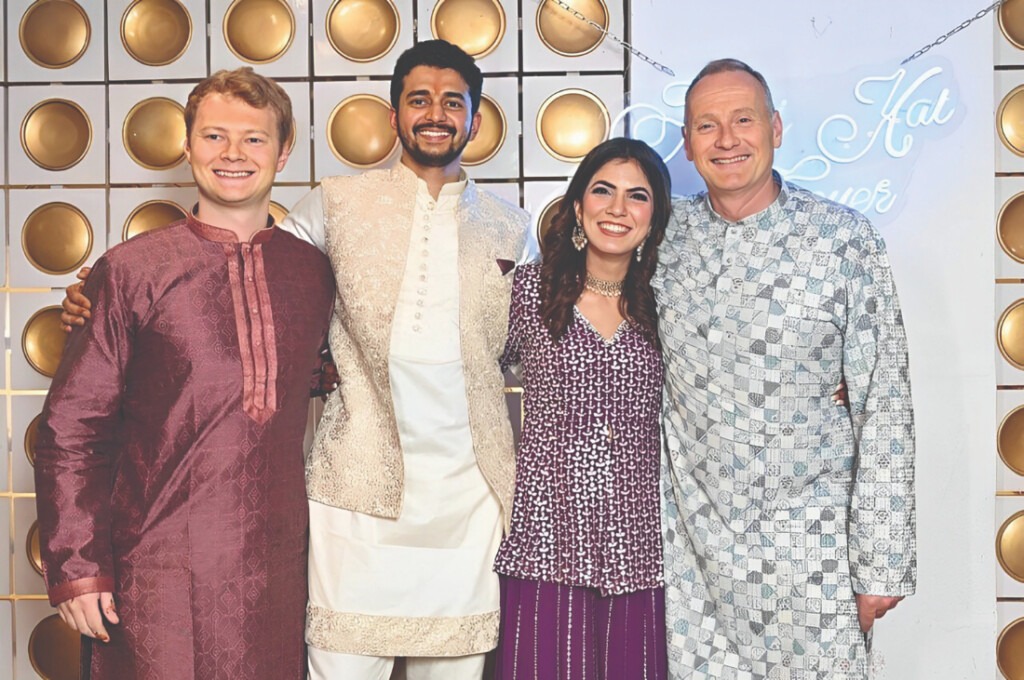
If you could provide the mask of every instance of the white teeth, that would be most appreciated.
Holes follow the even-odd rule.
[[[712,163],[719,164],[731,164],[743,161],[748,159],[750,157],[748,155],[744,155],[726,159],[715,159]]]
[[[240,178],[249,176],[254,173],[250,171],[231,171],[218,170],[214,171],[216,175],[228,178]]]
[[[599,223],[600,228],[606,231],[614,233],[627,233],[629,230],[629,228],[622,225],[615,224],[611,223]]]
[[[439,131],[433,131],[421,130],[419,134],[426,136],[436,138],[448,137],[449,136],[447,132]]]

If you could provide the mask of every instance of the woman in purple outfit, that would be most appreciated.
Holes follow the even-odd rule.
[[[659,495],[659,424],[663,374],[654,297],[650,281],[671,209],[669,173],[660,157],[643,142],[616,137],[593,148],[580,165],[544,240],[544,264],[520,266],[515,275],[504,366],[520,364],[524,393],[525,422],[517,458],[516,487],[510,531],[500,546],[495,565],[502,585],[502,629],[498,652],[498,680],[608,680],[667,677]]]

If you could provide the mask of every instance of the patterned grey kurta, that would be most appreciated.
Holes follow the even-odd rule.
[[[905,334],[882,238],[863,215],[785,183],[777,200],[764,211],[733,224],[714,213],[705,194],[677,201],[656,277],[666,369],[665,421],[668,463],[662,471],[666,510],[665,558],[670,671],[673,678],[818,680],[867,677],[867,639],[859,630],[854,593],[898,596],[912,594],[916,581],[913,428]],[[832,403],[830,396],[842,377],[848,383],[850,410]]]

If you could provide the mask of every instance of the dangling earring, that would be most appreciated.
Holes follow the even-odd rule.
[[[639,262],[642,260],[642,255],[644,247],[646,243],[647,238],[646,236],[638,247],[635,252],[636,261]]]
[[[577,221],[571,239],[573,244],[577,251],[582,251],[587,245],[588,241],[578,220]]]

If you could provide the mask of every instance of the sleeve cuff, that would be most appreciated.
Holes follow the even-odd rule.
[[[50,587],[48,593],[50,604],[55,607],[61,603],[83,594],[106,592],[114,592],[114,580],[110,577],[102,576],[84,578],[66,582]]]

